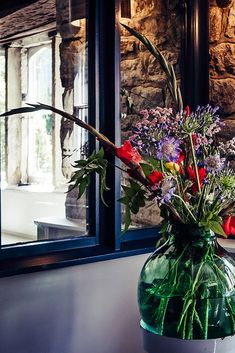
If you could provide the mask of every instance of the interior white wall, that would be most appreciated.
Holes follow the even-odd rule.
[[[137,256],[100,262],[47,271],[9,277],[0,279],[0,332],[1,352],[8,353],[144,353],[139,325],[139,316],[136,298],[136,289],[139,273],[147,256],[146,254]]]

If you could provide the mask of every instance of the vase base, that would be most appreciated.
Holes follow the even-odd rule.
[[[186,340],[157,335],[142,328],[144,348],[147,353],[194,353],[235,353],[235,335],[223,338],[203,340]]]

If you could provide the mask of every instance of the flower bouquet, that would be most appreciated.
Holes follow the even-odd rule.
[[[148,39],[129,27],[125,26],[130,33],[136,36],[159,61],[167,77],[168,87],[174,101],[174,109],[157,107],[140,111],[140,121],[133,127],[132,136],[119,147],[114,145],[109,139],[90,125],[71,115],[56,108],[40,103],[21,108],[2,114],[4,116],[43,109],[50,110],[72,121],[95,136],[102,146],[99,152],[93,152],[89,157],[75,162],[73,176],[71,180],[72,186],[78,189],[78,198],[82,196],[90,182],[92,173],[97,172],[100,177],[100,190],[101,198],[105,204],[104,192],[108,189],[106,182],[106,171],[109,165],[107,154],[113,154],[123,162],[122,170],[127,174],[129,185],[123,185],[123,195],[119,201],[125,206],[125,232],[129,227],[132,214],[137,214],[140,208],[145,207],[147,200],[157,204],[161,211],[162,220],[160,233],[164,242],[147,261],[141,273],[138,290],[139,305],[142,319],[141,324],[143,328],[156,334],[186,339],[203,339],[229,336],[235,334],[235,263],[217,243],[216,236],[226,237],[231,234],[235,235],[235,173],[230,167],[230,158],[234,151],[234,140],[224,143],[217,143],[217,135],[223,124],[219,117],[217,107],[213,108],[209,105],[192,110],[187,106],[183,108],[182,99],[173,68],[158,49]]]

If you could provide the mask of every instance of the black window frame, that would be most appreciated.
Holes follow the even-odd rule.
[[[146,253],[153,250],[158,236],[158,227],[129,230],[121,241],[121,207],[117,200],[120,196],[121,189],[120,180],[120,170],[111,167],[108,172],[107,182],[111,189],[105,197],[110,207],[106,207],[99,201],[99,183],[98,178],[94,176],[89,192],[96,197],[91,198],[89,205],[89,220],[90,235],[75,238],[19,244],[1,247],[0,252],[0,276],[4,276],[35,271],[62,267],[72,265]],[[120,119],[120,34],[118,21],[120,9],[120,0],[97,0],[91,3],[96,5],[90,6],[89,15],[90,20],[94,27],[89,32],[89,44],[94,43],[89,48],[88,66],[89,70],[89,105],[90,123],[95,126],[103,133],[107,135],[116,145],[120,145],[121,138]],[[204,104],[208,102],[209,90],[208,57],[208,18],[209,4],[208,0],[201,1],[197,0],[191,1],[182,1],[182,35],[183,39],[181,59],[182,83],[182,89],[185,103],[193,108],[198,104]],[[90,138],[90,149],[99,148],[98,143],[94,138]],[[114,157],[110,157],[110,161],[114,164]],[[120,163],[116,159],[115,164]]]

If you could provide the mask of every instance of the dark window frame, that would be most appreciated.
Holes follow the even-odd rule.
[[[105,197],[110,207],[105,207],[99,200],[98,178],[94,177],[89,191],[96,198],[91,198],[90,205],[90,235],[75,239],[71,238],[53,241],[47,241],[18,245],[5,246],[0,248],[0,276],[5,276],[15,274],[62,267],[77,264],[98,261],[150,252],[154,249],[158,233],[158,227],[132,230],[126,233],[125,238],[121,239],[121,208],[117,200],[120,196],[120,170],[111,167],[107,175],[108,185],[112,187]],[[120,9],[120,0],[96,0],[96,6],[91,7],[89,16],[94,19],[94,27],[91,31],[90,43],[94,43],[90,50],[89,59],[89,82],[94,84],[89,84],[89,104],[91,123],[118,145],[120,145],[120,112],[119,108],[120,76],[120,35],[117,20]],[[182,27],[184,42],[182,46],[182,70],[183,74],[182,87],[185,102],[193,108],[198,104],[203,104],[208,102],[208,28],[208,0],[203,1],[197,0],[191,1],[182,1],[182,13],[184,20]],[[91,138],[90,143],[91,149],[98,148],[98,142]],[[114,163],[114,157],[110,157],[110,161]]]

